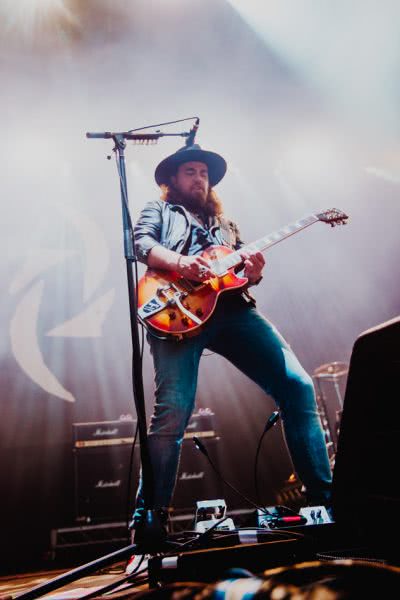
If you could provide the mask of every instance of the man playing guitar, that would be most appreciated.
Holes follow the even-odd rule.
[[[296,472],[305,486],[308,502],[317,505],[330,503],[331,472],[323,433],[317,409],[312,379],[304,370],[289,346],[273,325],[258,312],[247,288],[260,281],[265,263],[263,256],[256,246],[243,247],[237,226],[224,216],[221,203],[213,188],[226,174],[226,162],[220,155],[202,149],[196,144],[181,149],[161,162],[155,172],[155,180],[162,190],[162,198],[145,204],[135,228],[135,244],[138,257],[149,267],[139,289],[139,316],[148,326],[148,336],[155,369],[155,404],[148,435],[149,451],[154,473],[154,508],[161,511],[169,506],[173,494],[184,432],[194,407],[199,363],[202,353],[206,348],[225,357],[273,397],[281,413],[286,439]],[[226,270],[221,255],[233,252],[241,264],[243,271],[239,278],[231,268]],[[132,527],[139,529],[144,506],[140,482]],[[217,300],[208,309],[207,300],[212,294]],[[219,294],[230,287],[238,289]],[[221,250],[213,255],[215,247]]]

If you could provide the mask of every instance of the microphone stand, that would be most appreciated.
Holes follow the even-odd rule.
[[[136,409],[139,435],[142,472],[142,484],[144,505],[145,509],[143,522],[141,524],[142,539],[145,540],[146,551],[158,551],[160,545],[165,539],[165,531],[159,513],[154,507],[154,477],[152,465],[149,453],[142,371],[142,359],[140,349],[137,309],[138,300],[133,271],[133,266],[137,275],[137,257],[135,252],[133,227],[129,209],[125,157],[125,149],[127,139],[142,144],[156,143],[160,137],[169,136],[179,136],[189,138],[190,133],[136,133],[130,131],[115,133],[110,132],[86,133],[86,137],[92,139],[113,139],[115,145],[113,149],[116,155],[117,167],[120,183],[124,251],[127,279],[132,347],[132,380],[133,392]]]
[[[134,234],[129,209],[125,159],[126,135],[120,133],[111,136],[115,143],[114,150],[116,155],[120,184],[122,215],[124,254],[125,258],[129,301],[130,324],[132,347],[132,379],[133,393],[136,407],[139,436],[142,471],[143,496],[146,509],[144,522],[149,524],[149,538],[151,542],[156,544],[161,540],[162,526],[154,510],[154,476],[148,448],[146,418],[142,370],[142,359],[140,350],[139,333],[137,318],[137,291],[135,287],[135,279],[133,275],[133,266],[138,264],[134,246]]]

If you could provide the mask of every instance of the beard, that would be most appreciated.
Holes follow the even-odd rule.
[[[206,206],[208,197],[208,189],[199,186],[191,188],[188,193],[184,193],[176,188],[174,188],[175,192],[179,195],[180,201],[181,204],[190,210],[202,210]]]
[[[183,200],[188,209],[204,209],[207,202],[207,192],[203,190],[194,190],[193,192],[187,195],[183,196]]]
[[[200,192],[200,201],[198,192],[196,191],[194,199],[189,193],[190,199],[187,194],[182,195],[181,191],[174,186],[172,182],[167,185],[163,184],[161,187],[161,199],[172,204],[183,205],[193,212],[201,210],[205,215],[212,216],[222,215],[223,211],[222,204],[220,200],[213,190],[208,186],[205,196],[206,198],[204,203]]]

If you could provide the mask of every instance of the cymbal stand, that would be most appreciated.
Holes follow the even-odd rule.
[[[329,459],[332,467],[334,463],[337,447],[337,442],[343,405],[343,401],[339,384],[339,378],[348,373],[348,364],[341,362],[335,361],[320,366],[313,372],[313,378],[317,384],[317,404],[326,441]],[[339,408],[336,412],[336,416],[335,431],[333,431],[328,415],[326,400],[322,387],[322,381],[333,383],[333,385]]]
[[[336,445],[333,439],[332,431],[329,420],[327,414],[327,410],[326,401],[319,378],[316,378],[317,386],[317,393],[316,398],[318,410],[321,420],[322,428],[324,433],[328,456],[331,466],[335,457],[336,449]]]

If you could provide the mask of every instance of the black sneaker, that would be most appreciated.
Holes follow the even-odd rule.
[[[164,509],[147,510],[141,520],[134,520],[130,523],[129,528],[131,531],[131,541],[136,544],[141,548],[148,551],[154,547],[158,547],[166,541],[168,533],[167,527],[168,523],[168,511]]]

